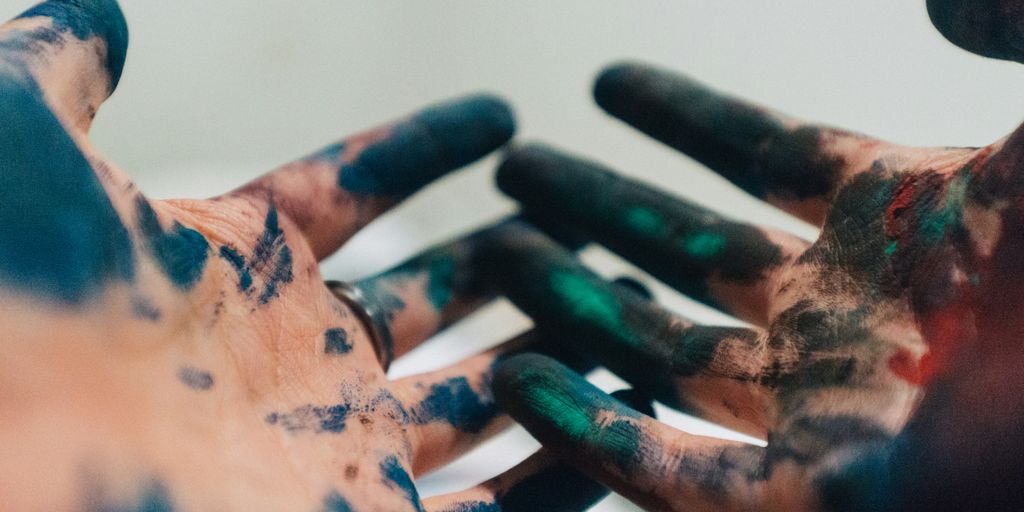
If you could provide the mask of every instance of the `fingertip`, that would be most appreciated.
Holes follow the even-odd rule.
[[[614,115],[630,107],[630,98],[636,95],[658,71],[650,65],[635,61],[622,61],[608,66],[601,71],[595,81],[592,93],[597,105]]]
[[[49,0],[33,7],[21,14],[18,18],[51,17],[54,29],[62,32],[69,31],[78,39],[84,41],[94,36],[100,37],[106,44],[106,65],[111,81],[111,92],[115,89],[120,79],[125,64],[128,45],[128,31],[127,22],[117,0]]]
[[[461,166],[471,162],[497,149],[511,139],[516,130],[516,121],[514,112],[509,103],[502,98],[492,93],[475,93],[422,110],[416,117],[417,121],[423,123],[430,132],[443,144],[453,166]]]
[[[409,118],[390,127],[384,137],[362,150],[354,160],[342,166],[339,172],[339,185],[348,191],[366,195],[382,196],[400,200],[445,174],[480,159],[508,142],[515,132],[515,118],[511,108],[504,100],[489,94],[475,94],[428,107]]]
[[[595,80],[592,93],[594,98],[599,105],[603,106],[605,102],[620,95],[624,91],[629,89],[629,85],[632,81],[632,77],[642,69],[642,65],[634,61],[622,61],[608,65],[599,72]]]
[[[970,52],[987,57],[1024,62],[1024,30],[1021,29],[1017,14],[1021,8],[1003,4],[1011,4],[1015,2],[974,2],[963,0],[927,0],[927,11],[932,23],[945,38],[954,44]],[[1017,12],[1008,15],[1008,10]]]
[[[556,404],[563,401],[561,397],[567,374],[572,372],[560,363],[546,356],[534,353],[524,353],[504,359],[495,368],[493,388],[497,404],[519,420],[537,416],[546,417],[557,413]]]
[[[532,142],[510,150],[498,167],[496,174],[496,183],[500,190],[513,197],[517,197],[526,191],[533,188],[536,182],[543,179],[545,175],[557,167],[558,153],[551,147],[541,143]]]

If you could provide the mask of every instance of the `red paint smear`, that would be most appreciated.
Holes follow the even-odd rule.
[[[904,226],[899,218],[899,214],[911,206],[918,184],[918,177],[915,175],[910,175],[901,180],[897,186],[895,192],[895,196],[887,209],[885,226],[886,236],[890,238],[896,238],[903,230]]]
[[[977,337],[973,335],[971,308],[959,301],[950,307],[932,315],[921,323],[921,330],[929,351],[917,360],[909,351],[901,350],[889,358],[888,365],[891,371],[901,379],[913,385],[923,386],[948,367],[964,344],[970,343]]]
[[[923,385],[922,370],[921,366],[924,359],[928,357],[927,353],[921,361],[917,361],[909,351],[901,349],[889,359],[888,364],[891,371],[901,379],[911,384],[919,386]]]

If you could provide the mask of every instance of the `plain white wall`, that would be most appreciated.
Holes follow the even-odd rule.
[[[591,80],[602,66],[623,58],[638,58],[681,70],[710,84],[793,114],[914,145],[982,145],[1006,134],[1024,117],[1024,68],[970,55],[945,42],[928,22],[923,0],[802,0],[521,1],[439,0],[434,1],[266,0],[122,0],[132,34],[127,66],[120,88],[99,114],[93,133],[97,146],[134,176],[144,190],[154,197],[208,196],[238,184],[339,137],[404,114],[430,102],[476,90],[495,91],[513,102],[518,112],[520,140],[544,140],[600,160],[630,174],[729,214],[778,226],[812,238],[815,231],[753,201],[697,165],[602,114],[590,99]],[[415,197],[407,206],[376,224],[323,266],[326,277],[348,279],[387,267],[424,247],[507,213],[512,207],[492,187],[493,157]],[[395,365],[393,373],[402,375],[441,365],[507,337],[529,324],[506,304],[498,304]],[[523,431],[511,431],[454,465],[420,482],[425,495],[460,489],[515,463],[536,445]],[[723,321],[722,317],[658,288],[659,296],[672,307],[705,321]],[[590,249],[585,258],[606,275],[629,267],[599,249]],[[0,0],[0,15],[13,16],[30,5],[31,1]],[[668,421],[702,433],[712,431],[676,414]],[[633,510],[623,500],[612,497],[597,510]],[[619,383],[604,373],[596,380],[609,389]]]

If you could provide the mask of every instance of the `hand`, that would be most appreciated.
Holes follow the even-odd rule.
[[[633,63],[605,70],[594,89],[598,103],[612,114],[708,166],[757,197],[821,228],[820,238],[812,244],[785,233],[735,221],[617,175],[598,165],[537,145],[512,152],[499,171],[499,185],[527,209],[580,230],[684,292],[752,323],[750,329],[697,325],[609,286],[539,234],[509,242],[495,278],[511,299],[549,335],[593,357],[643,391],[669,405],[766,440],[764,447],[685,434],[610,400],[570,370],[542,356],[521,355],[501,363],[494,379],[498,402],[554,453],[642,506],[655,510],[1019,510],[1019,476],[1024,468],[1024,403],[1021,340],[1024,336],[1024,129],[985,148],[908,148],[831,128],[806,124],[714,92],[684,77]]]
[[[475,285],[475,248],[480,237],[497,236],[511,229],[507,224],[433,250],[397,268],[354,284],[379,322],[369,324],[325,286],[317,266],[363,226],[436,177],[488,154],[511,138],[514,123],[508,107],[496,98],[476,96],[432,107],[400,121],[348,139],[270,173],[234,192],[209,200],[157,201],[144,197],[121,171],[94,151],[87,137],[92,118],[118,82],[126,54],[127,30],[119,8],[113,0],[51,0],[0,28],[0,237],[0,456],[0,508],[15,510],[439,510],[451,503],[531,505],[549,509],[584,506],[607,492],[541,452],[505,475],[459,495],[421,503],[412,477],[444,464],[508,423],[495,409],[490,389],[491,367],[500,355],[531,345],[531,334],[441,370],[389,382],[383,368],[435,332],[472,311],[491,295]],[[573,482],[566,492],[537,494],[553,482]],[[381,334],[374,344],[371,325]]]

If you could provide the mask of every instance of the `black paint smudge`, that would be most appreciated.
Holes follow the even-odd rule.
[[[211,389],[214,384],[214,377],[209,372],[190,366],[186,366],[179,369],[177,375],[180,381],[192,389],[204,391]]]

